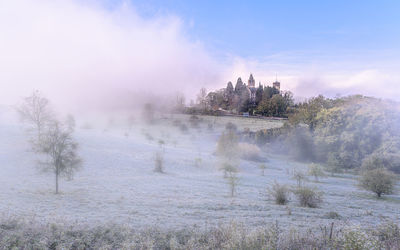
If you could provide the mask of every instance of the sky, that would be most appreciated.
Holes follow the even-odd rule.
[[[292,91],[298,97],[309,97],[321,94],[330,96],[351,94],[355,93],[399,100],[400,92],[400,1],[225,1],[141,0],[0,0],[0,102],[11,103],[37,88],[60,105],[96,107],[106,104],[123,105],[132,100],[131,96],[140,92],[140,96],[171,95],[182,91],[190,100],[201,87],[213,90],[224,87],[228,81],[236,82],[237,77],[247,78],[251,72],[257,81],[269,86],[277,76],[283,89]]]
[[[321,56],[332,55],[353,51],[353,53],[372,51],[398,50],[400,41],[399,27],[400,23],[399,13],[400,9],[400,2],[396,1],[296,1],[228,1],[224,0],[216,1],[155,0],[132,0],[133,4],[138,8],[143,16],[152,17],[159,15],[178,15],[186,24],[188,33],[192,39],[204,41],[210,49],[214,49],[219,53],[229,53],[244,57],[262,58],[276,53],[289,52],[323,52]],[[109,3],[116,3],[119,1],[112,1]]]

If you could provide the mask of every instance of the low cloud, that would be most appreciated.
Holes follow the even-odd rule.
[[[287,55],[277,55],[261,60],[255,60],[240,58],[236,58],[232,59],[233,62],[231,75],[226,76],[235,82],[239,75],[246,82],[250,72],[252,72],[257,83],[272,86],[272,82],[277,78],[281,83],[281,89],[292,91],[299,100],[321,94],[329,97],[342,96],[354,94],[359,94],[400,101],[400,72],[396,72],[396,65],[400,65],[398,60],[393,61],[389,55],[387,58],[381,58],[374,64],[344,57],[331,60],[314,58],[312,61],[302,61],[301,57],[296,58],[296,52],[289,59]]]
[[[131,4],[123,3],[110,10],[99,4],[93,3],[62,0],[14,0],[0,2],[0,28],[1,32],[0,45],[0,97],[3,103],[12,103],[22,96],[29,94],[34,89],[38,89],[51,98],[54,103],[59,106],[77,109],[84,107],[93,108],[110,105],[127,105],[126,101],[134,103],[138,99],[148,95],[171,94],[177,91],[190,94],[199,88],[221,80],[219,64],[209,55],[200,42],[190,40],[185,37],[181,20],[175,16],[163,16],[151,18],[142,18]]]
[[[294,91],[300,96],[307,97],[322,94],[329,97],[350,95],[359,94],[381,98],[395,100],[399,101],[400,91],[400,76],[393,72],[385,72],[384,70],[374,69],[365,69],[353,72],[322,72],[317,75],[314,75],[310,77],[301,77],[295,80],[298,82],[295,84]]]

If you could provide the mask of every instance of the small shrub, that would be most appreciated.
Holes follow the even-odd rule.
[[[179,119],[175,119],[174,121],[173,119],[172,125],[176,127],[179,127],[182,123],[183,122]]]
[[[165,141],[161,139],[160,140],[159,138],[158,143],[161,148],[165,143]]]
[[[240,152],[240,156],[243,160],[244,159],[252,161],[260,161],[261,159],[260,155],[261,151],[256,145],[247,143],[239,143],[238,146],[238,151]]]
[[[316,182],[317,182],[320,180],[318,179],[326,176],[321,166],[317,164],[313,163],[308,166],[308,173],[310,176],[314,176]]]
[[[395,179],[395,175],[391,172],[385,169],[381,168],[377,169],[376,169],[365,171],[362,175],[359,181],[359,185],[366,190],[374,192],[376,194],[378,198],[382,196],[382,194],[392,194],[394,190]]]
[[[199,126],[200,121],[201,121],[199,117],[195,115],[191,115],[189,119],[190,125],[194,128],[200,127]]]
[[[225,127],[226,130],[235,132],[236,130],[237,132],[237,127],[234,123],[230,122],[228,122]]]
[[[213,131],[214,127],[215,126],[211,123],[208,123],[207,127],[209,131]]]
[[[327,213],[327,215],[326,213],[324,217],[328,219],[340,219],[341,216],[336,212],[335,211],[331,211]]]
[[[222,134],[218,140],[217,145],[216,153],[218,155],[229,159],[236,158],[239,156],[238,142],[238,138],[236,134],[234,132],[230,131],[231,132],[226,132],[222,133]]]
[[[179,125],[179,128],[182,133],[186,133],[188,130],[188,129],[187,125],[186,125],[182,123],[182,124]]]
[[[158,152],[155,155],[155,159],[154,157],[155,162],[155,166],[154,171],[158,173],[164,173],[164,159],[162,153]]]
[[[145,133],[145,136],[147,140],[152,141],[154,140],[154,138],[151,134],[147,133]]]
[[[195,167],[199,168],[200,166],[201,168],[202,160],[201,158],[200,158],[195,158],[194,163]]]
[[[322,193],[315,190],[317,188],[303,187],[297,187],[293,192],[296,196],[299,202],[300,206],[314,208],[318,207],[322,202]]]
[[[289,199],[289,190],[287,186],[286,185],[282,185],[276,182],[275,181],[271,188],[268,189],[269,194],[274,198],[276,204],[280,205],[284,205],[288,203]]]

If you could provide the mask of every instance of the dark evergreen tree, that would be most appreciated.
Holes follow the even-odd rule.
[[[272,96],[280,93],[279,90],[273,87],[268,86],[264,88],[263,95],[263,99],[268,99],[272,98]]]
[[[260,83],[256,91],[256,93],[255,104],[257,105],[261,102],[263,95],[263,86],[260,84],[262,83]]]
[[[226,93],[229,94],[233,94],[234,92],[234,90],[233,85],[231,81],[229,81],[226,88]]]
[[[229,81],[227,85],[225,93],[226,105],[227,106],[226,108],[230,110],[234,109],[233,104],[234,102],[234,98],[235,94],[232,82]]]
[[[241,90],[240,90],[238,95],[239,97],[239,102],[237,108],[238,111],[243,112],[248,112],[249,107],[251,103],[250,102],[250,91],[244,84]]]
[[[243,83],[241,78],[239,77],[235,86],[235,94],[241,95],[240,94],[240,93],[245,86]]]

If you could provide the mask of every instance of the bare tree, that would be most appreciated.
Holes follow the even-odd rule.
[[[303,171],[299,170],[293,169],[292,174],[292,179],[296,180],[298,188],[299,187],[301,187],[307,180],[308,182],[308,179],[306,175]]]
[[[39,91],[35,91],[29,96],[24,98],[23,103],[17,109],[22,119],[32,124],[35,128],[37,135],[37,139],[40,140],[40,137],[45,126],[53,119],[53,115],[51,111],[49,106],[49,102],[47,98],[43,97]]]
[[[221,170],[222,170],[224,174],[224,178],[228,178],[229,176],[229,174],[233,173],[237,173],[238,171],[238,170],[237,166],[229,162],[225,162],[221,164],[220,169]]]
[[[175,98],[175,110],[179,112],[182,112],[184,110],[185,106],[185,100],[186,102],[184,94],[180,92],[177,92]]]
[[[65,120],[65,124],[70,131],[73,132],[75,129],[76,124],[75,119],[72,115],[69,114],[69,116],[68,114]]]
[[[321,166],[317,164],[313,163],[308,166],[308,174],[312,176],[314,176],[316,182],[320,181],[319,180],[319,178],[322,178],[326,176]]]
[[[266,164],[263,163],[259,165],[259,167],[261,171],[261,175],[264,176],[265,174],[265,169],[267,168]]]
[[[155,111],[154,107],[152,103],[146,103],[143,108],[142,113],[142,117],[146,123],[150,124],[154,123],[154,115]]]
[[[154,173],[155,172],[160,173],[164,173],[164,158],[162,152],[156,152],[155,155],[154,159],[155,163]]]
[[[59,188],[59,177],[61,176],[69,178],[72,178],[74,172],[80,168],[82,162],[77,153],[78,144],[73,140],[72,135],[73,129],[70,124],[66,125],[57,121],[50,123],[43,132],[37,145],[39,151],[45,155],[45,160],[40,162],[40,164],[43,168],[44,171],[53,172],[55,176],[56,194],[58,194]]]
[[[229,173],[227,178],[229,186],[230,186],[230,193],[231,197],[234,197],[235,195],[236,190],[236,186],[237,186],[239,182],[239,178],[237,177],[236,172],[232,171],[233,172],[227,172]]]
[[[200,90],[200,91],[197,96],[197,103],[203,110],[204,111],[205,111],[207,107],[207,103],[206,99],[207,95],[207,91],[203,86]]]

